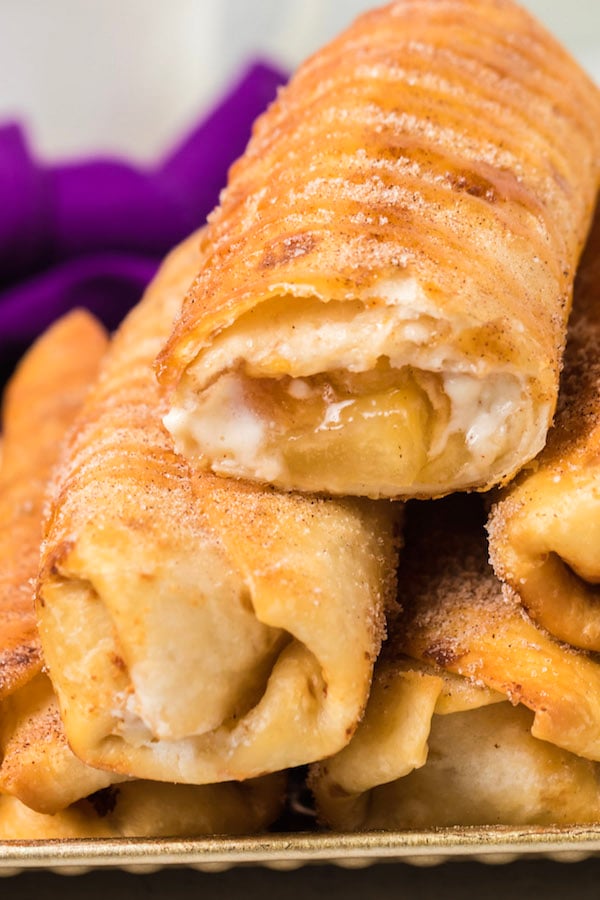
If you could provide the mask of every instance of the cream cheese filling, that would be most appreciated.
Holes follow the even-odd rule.
[[[359,403],[354,397],[319,404],[319,414],[306,441],[306,454],[314,479],[307,489],[343,492],[342,480],[350,477],[352,490],[372,496],[395,496],[468,488],[488,479],[491,468],[502,476],[510,471],[516,443],[527,446],[535,429],[535,417],[519,380],[509,373],[498,374],[483,380],[466,373],[453,373],[418,379],[418,386],[408,389],[409,416],[405,423],[406,448],[399,448],[406,462],[406,483],[386,479],[386,472],[378,469],[375,480],[345,470],[339,486],[329,470],[319,474],[318,443],[329,442],[336,457],[335,440],[344,441],[344,427],[353,421],[351,409]],[[298,441],[301,452],[302,438],[287,435],[277,420],[277,410],[266,410],[251,400],[255,382],[240,372],[226,372],[188,406],[174,407],[164,421],[174,438],[177,449],[185,455],[205,457],[216,473],[252,478],[290,488],[296,487],[298,479],[286,455],[286,442]],[[395,413],[379,406],[367,396],[361,400],[360,427],[364,435],[364,447],[358,443],[353,452],[359,455],[378,442],[379,427]],[[322,392],[307,379],[290,379],[286,387],[291,400],[302,407]],[[417,413],[410,412],[411,404],[416,405]]]
[[[438,494],[496,483],[509,476],[543,447],[551,413],[550,403],[539,403],[538,374],[524,371],[512,359],[486,355],[484,324],[445,319],[412,277],[382,282],[356,299],[326,301],[308,286],[279,285],[272,300],[264,301],[213,338],[184,373],[165,423],[180,453],[197,458],[218,473],[268,482],[283,488],[388,497]]]

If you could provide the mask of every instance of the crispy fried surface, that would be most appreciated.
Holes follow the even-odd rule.
[[[461,347],[475,361],[498,359],[540,374],[539,396],[554,401],[575,268],[589,224],[599,177],[600,143],[600,99],[597,89],[559,45],[524,11],[508,0],[400,0],[360,17],[348,30],[306,62],[269,110],[257,121],[248,150],[231,170],[228,188],[211,218],[206,240],[209,249],[159,364],[163,378],[174,383],[214,337],[259,304],[278,296],[292,303],[298,295],[351,302],[399,274],[412,275],[447,319],[467,324]],[[448,338],[441,332],[430,337],[434,343]]]
[[[65,809],[77,801],[122,779],[85,765],[73,754],[68,744],[60,716],[57,701],[48,677],[41,673],[6,699],[0,710],[0,733],[2,748],[2,762],[0,766],[0,790],[17,798],[29,808],[43,814],[52,815]]]
[[[390,622],[389,635],[376,666],[373,687],[363,721],[348,746],[328,760],[311,767],[310,781],[322,821],[342,830],[428,828],[451,825],[584,823],[597,821],[600,813],[600,744],[598,740],[600,713],[600,668],[596,659],[557,642],[529,619],[516,598],[502,588],[488,563],[484,527],[484,509],[479,497],[456,496],[443,501],[408,504],[406,538],[399,573],[399,593],[404,610]]]
[[[414,507],[409,520],[405,560],[400,576],[400,589],[404,611],[394,628],[398,630],[398,638],[390,640],[390,647],[400,647],[403,654],[430,662],[483,684],[530,708],[535,714],[533,734],[589,759],[600,760],[600,668],[595,660],[584,653],[559,643],[527,616],[517,598],[497,581],[487,559],[483,510],[477,497],[459,496],[435,503],[433,507]]]
[[[49,681],[41,672],[42,652],[35,617],[34,594],[39,565],[43,509],[49,479],[63,441],[97,372],[108,342],[104,329],[89,313],[79,309],[58,321],[38,340],[23,359],[6,390],[3,411],[4,442],[0,479],[0,700],[1,790],[11,793],[42,813],[53,813],[90,792],[111,782],[109,776],[83,766],[70,752]]]
[[[8,515],[2,526],[0,552],[0,624],[1,703],[0,708],[0,836],[4,839],[34,839],[75,837],[188,835],[218,832],[249,832],[262,828],[278,815],[283,801],[285,776],[277,775],[242,785],[230,784],[204,788],[130,781],[126,776],[89,767],[76,757],[69,746],[52,686],[47,676],[41,672],[41,648],[35,621],[33,593],[39,565],[43,499],[49,474],[58,457],[59,446],[81,405],[108,343],[102,328],[88,314],[77,311],[59,322],[42,337],[22,363],[6,394],[0,510]]]
[[[502,491],[488,522],[491,558],[497,575],[510,584],[532,616],[560,639],[589,650],[600,650],[600,395],[600,210],[596,217],[578,273],[556,418],[545,448],[530,467],[513,483]]]
[[[99,380],[82,411],[58,474],[42,564],[39,612],[44,650],[71,745],[88,763],[143,777],[198,782],[250,777],[326,754],[346,741],[362,713],[383,630],[383,606],[393,598],[395,565],[394,508],[350,500],[333,501],[267,491],[193,472],[187,462],[176,455],[161,420],[166,405],[153,374],[152,361],[169,328],[198,262],[198,234],[172,253],[143,300],[116,335]]]
[[[384,695],[378,706],[369,705],[364,722],[349,746],[336,757],[313,769],[311,780],[321,820],[340,830],[379,829],[425,829],[461,825],[561,825],[597,822],[600,809],[600,766],[531,735],[532,713],[522,705],[515,708],[505,701],[442,714],[426,695],[426,682],[409,669],[399,681],[394,696]],[[368,728],[374,739],[367,754],[364,739]],[[427,677],[430,682],[437,680],[434,671]]]
[[[76,311],[57,322],[29,351],[6,389],[3,410],[3,450],[0,471],[0,700],[22,686],[39,671],[41,664],[41,648],[36,629],[33,597],[39,562],[42,510],[47,482],[58,455],[60,443],[72,422],[97,371],[100,359],[106,348],[107,340],[104,329],[85,311]]]
[[[52,815],[36,812],[14,796],[0,794],[0,840],[33,840],[113,837],[189,837],[207,834],[247,834],[259,831],[278,816],[282,808],[285,789],[285,774],[278,773],[247,782],[202,786],[188,786],[137,781],[105,788]]]

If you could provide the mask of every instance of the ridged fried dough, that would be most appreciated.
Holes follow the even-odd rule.
[[[406,541],[398,577],[404,611],[394,622],[377,666],[366,715],[349,745],[338,754],[312,768],[310,779],[321,818],[335,828],[427,828],[450,825],[590,823],[600,820],[600,740],[600,666],[585,654],[561,645],[535,626],[511,596],[505,597],[487,562],[482,510],[474,496],[409,507],[407,516]]]
[[[28,683],[17,690],[5,700],[0,708],[0,746],[2,752],[0,770],[0,792],[13,796],[29,808],[41,814],[55,815],[85,797],[127,778],[87,766],[75,756],[69,746],[62,723],[55,694],[49,679],[44,673],[40,673]]]
[[[0,701],[29,681],[41,668],[41,650],[35,622],[34,587],[38,572],[42,523],[42,511],[48,478],[58,457],[59,445],[73,420],[98,369],[100,359],[107,346],[107,338],[103,329],[87,312],[77,310],[57,322],[27,353],[8,385],[3,399],[2,420],[3,442],[0,466]]]
[[[0,788],[43,812],[54,813],[69,803],[110,784],[113,779],[106,773],[92,770],[75,758],[67,745],[50,682],[41,672],[42,652],[36,625],[34,597],[39,565],[43,510],[49,477],[58,459],[60,447],[96,375],[109,342],[103,328],[89,313],[78,309],[58,321],[42,335],[25,356],[7,386],[3,399],[3,450],[0,466]]]
[[[588,650],[600,651],[600,215],[598,211],[577,277],[556,418],[543,451],[515,482],[504,489],[494,507],[488,524],[491,559],[497,575],[509,584],[532,617],[559,639]]]
[[[439,665],[447,670],[473,679],[530,708],[535,713],[532,734],[592,760],[600,760],[600,665],[589,655],[558,641],[532,621],[512,594],[503,589],[488,563],[483,511],[476,496],[458,496],[436,503],[433,516],[425,509],[415,509],[411,518],[415,545],[421,549],[408,555],[402,570],[403,628],[403,646],[410,657]],[[435,568],[429,573],[426,565],[427,559],[435,559]]]
[[[464,680],[436,667],[419,667],[407,660],[378,668],[365,718],[348,746],[337,755],[311,768],[310,779],[321,821],[338,830],[394,829],[424,829],[460,825],[558,825],[597,822],[600,817],[600,766],[531,735],[533,714],[521,704],[514,708],[506,698],[473,684],[464,696]]]
[[[0,840],[124,836],[187,836],[208,833],[246,833],[262,829],[278,816],[284,800],[285,774],[276,774],[242,784],[222,784],[207,787],[128,781],[126,777],[87,766],[74,755],[68,744],[51,682],[40,670],[42,659],[34,612],[34,590],[39,564],[43,500],[51,470],[56,463],[60,446],[88,391],[108,342],[102,328],[90,315],[78,311],[57,322],[31,349],[8,386],[3,409],[4,451],[0,465],[1,502],[0,554]]]
[[[203,261],[172,334],[158,361],[160,377],[176,388],[167,422],[179,449],[220,474],[256,479],[285,488],[372,496],[437,496],[463,488],[485,488],[507,479],[542,448],[554,410],[575,268],[588,230],[600,177],[600,92],[562,48],[529,14],[509,0],[399,0],[359,18],[348,30],[306,62],[257,124],[245,154],[234,166],[219,207],[210,218]]]
[[[394,596],[396,510],[390,505],[283,494],[195,472],[175,451],[160,421],[166,407],[153,374],[152,360],[169,330],[183,293],[199,263],[199,235],[171,253],[143,300],[117,333],[97,384],[79,417],[57,478],[39,583],[39,616],[44,651],[71,747],[87,763],[138,777],[199,784],[245,778],[307,762],[336,751],[347,742],[363,710],[382,633],[384,605]]]
[[[13,796],[0,794],[0,840],[31,840],[116,837],[190,837],[208,834],[250,834],[261,830],[281,812],[285,787],[285,774],[278,773],[241,783],[196,786],[176,785],[145,781],[132,781],[103,789],[52,815],[36,812]]]

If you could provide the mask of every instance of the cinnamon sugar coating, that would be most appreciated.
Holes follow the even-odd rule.
[[[152,361],[170,327],[184,291],[198,267],[203,237],[195,234],[169,256],[142,301],[118,330],[98,380],[75,425],[56,479],[43,556],[39,590],[39,616],[44,650],[71,745],[87,763],[138,777],[204,783],[256,776],[331,753],[347,740],[363,710],[384,628],[384,609],[395,595],[396,508],[361,501],[283,494],[200,472],[176,453],[161,420],[167,404],[154,376]]]
[[[48,479],[58,458],[60,445],[80,406],[98,369],[100,359],[107,346],[107,338],[103,329],[88,313],[78,310],[58,321],[28,352],[7,387],[3,402],[3,441],[0,471],[0,701],[35,676],[41,667],[41,649],[35,621],[34,596],[42,532],[42,514]]]
[[[600,650],[600,615],[598,603],[600,592],[600,215],[598,211],[577,275],[572,315],[570,321],[556,417],[545,448],[514,482],[501,491],[492,510],[488,524],[491,557],[497,576],[510,585],[531,615],[557,637],[576,646],[595,651]]]
[[[600,172],[600,98],[597,90],[559,44],[521,8],[505,0],[401,0],[361,16],[350,28],[304,64],[268,111],[257,120],[247,152],[231,168],[228,186],[211,218],[205,241],[208,250],[163,357],[165,378],[174,380],[212,336],[284,285],[316,284],[324,298],[344,300],[401,269],[412,271],[448,310],[480,322],[521,322],[530,341],[541,348],[557,378],[574,273],[589,224]],[[499,354],[524,350],[514,328],[511,341]],[[539,291],[545,284],[553,284],[552,300]],[[512,256],[526,241],[530,254]]]
[[[172,427],[183,451],[214,470],[294,489],[382,496],[439,496],[457,489],[485,488],[506,481],[541,448],[553,415],[576,266],[588,231],[600,178],[600,94],[594,84],[543,27],[511,0],[399,0],[366,14],[304,64],[257,124],[245,154],[233,165],[220,205],[209,218],[203,262],[157,364],[161,381],[175,386]],[[455,476],[451,447],[435,472],[422,465],[423,479],[403,473],[392,483],[356,472],[345,483],[326,473],[322,483],[280,459],[286,440],[297,440],[276,389],[286,377],[314,378],[370,372],[389,363],[396,372],[408,367],[445,377],[459,373],[473,378],[482,391],[503,376],[520,380],[520,393],[511,415],[499,419],[496,432],[507,431],[505,447],[485,446],[461,482]],[[268,468],[260,459],[247,461],[229,436],[224,447],[195,437],[193,416],[204,415],[218,385],[231,374],[250,396],[255,382],[273,382],[273,410],[284,417],[257,413],[271,454]],[[365,309],[371,317],[362,337],[347,341],[342,335]],[[460,430],[467,447],[480,425],[475,414]],[[314,329],[302,343],[294,328]],[[437,463],[435,440],[428,462]],[[254,410],[262,400],[244,400]],[[523,426],[509,432],[517,416]]]

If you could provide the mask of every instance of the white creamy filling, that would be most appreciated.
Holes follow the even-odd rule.
[[[512,376],[500,373],[483,381],[460,373],[443,376],[444,391],[451,403],[451,417],[444,434],[444,441],[457,432],[464,434],[466,446],[471,456],[471,462],[460,474],[468,483],[481,477],[493,466],[494,462],[511,451],[515,419],[523,435],[519,446],[531,437],[534,424],[530,404],[525,402],[523,389],[519,380]]]
[[[116,699],[120,702],[118,706],[111,711],[117,722],[114,728],[114,734],[121,736],[130,746],[139,747],[151,743],[154,738],[152,731],[139,715],[135,696],[131,693],[124,699],[122,694],[118,694]]]
[[[243,388],[238,376],[225,374],[206,391],[198,404],[194,403],[189,408],[174,406],[164,418],[164,425],[174,439],[176,450],[183,455],[196,456],[200,453],[216,461],[212,470],[227,473],[252,472],[255,477],[266,481],[277,480],[281,472],[281,461],[267,454],[265,448],[267,433],[266,424],[243,402]]]
[[[176,450],[183,455],[196,456],[200,453],[216,460],[212,470],[228,474],[251,472],[258,479],[268,481],[276,480],[281,472],[280,460],[268,456],[265,450],[267,431],[265,423],[244,404],[241,382],[236,376],[225,375],[205,392],[200,403],[187,408],[174,406],[164,418],[164,425],[174,438]]]
[[[255,412],[245,403],[243,381],[290,377],[289,395],[301,403],[313,394],[311,376],[338,370],[356,373],[373,371],[381,359],[397,370],[407,368],[437,376],[450,403],[450,417],[446,428],[435,427],[428,459],[439,458],[452,435],[462,433],[470,459],[448,489],[472,486],[511,474],[518,464],[535,455],[543,447],[550,416],[549,406],[533,411],[532,378],[514,372],[509,363],[504,370],[492,371],[484,355],[461,353],[456,347],[459,335],[477,327],[477,322],[446,320],[413,277],[404,276],[380,282],[354,299],[326,301],[306,285],[301,291],[285,284],[273,286],[273,301],[267,301],[220,333],[189,367],[176,394],[174,407],[164,421],[181,453],[209,458],[213,470],[288,486],[285,464],[271,437],[270,413]],[[343,407],[332,404],[314,430],[333,430]],[[436,490],[437,485],[413,484],[414,492]],[[237,376],[237,367],[246,374]]]
[[[253,477],[270,482],[286,482],[286,467],[275,441],[269,441],[271,424],[245,405],[242,375],[227,372],[188,407],[174,407],[165,418],[165,425],[174,438],[177,450],[185,455],[206,456],[215,472]],[[444,391],[450,402],[450,416],[445,428],[434,429],[435,439],[428,452],[429,460],[442,456],[449,439],[457,433],[463,435],[469,459],[457,474],[453,488],[464,487],[487,479],[496,462],[507,456],[509,469],[515,456],[514,431],[521,436],[517,452],[530,445],[535,436],[536,427],[531,406],[519,380],[511,375],[500,373],[482,380],[462,372],[440,375]],[[353,403],[352,399],[328,404],[322,421],[314,426],[315,433],[335,429],[343,409]],[[306,400],[312,391],[308,382],[294,380],[290,385],[290,395]],[[436,485],[417,484],[409,486],[417,490],[425,490]]]

